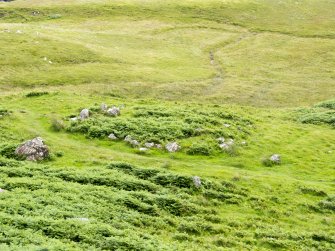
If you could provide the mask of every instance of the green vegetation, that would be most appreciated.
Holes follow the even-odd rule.
[[[335,21],[334,16],[335,2],[330,0],[184,0],[112,0],[17,0],[10,2],[0,2],[0,63],[0,250],[321,250],[335,250],[335,190],[334,183],[335,157]],[[15,154],[16,147],[23,142],[38,136],[43,138],[51,153],[50,158],[36,163],[20,160]],[[139,141],[141,148],[147,142],[160,143],[164,148],[142,151],[137,147],[131,147],[123,139],[128,135]],[[102,103],[122,107],[120,116],[110,117],[99,108]],[[165,143],[176,141],[181,147],[180,151],[169,153],[164,149]],[[90,118],[83,120],[73,120],[84,107],[90,109]],[[230,147],[219,148],[220,137],[234,142]],[[274,153],[281,156],[280,166],[269,159]],[[201,185],[196,185],[195,176],[200,177]],[[107,138],[113,132],[118,140]]]
[[[335,127],[335,100],[331,100],[331,101],[322,102],[309,109],[303,109],[299,111],[299,119],[302,123],[319,124],[327,124],[331,126]]]
[[[78,120],[71,123],[67,130],[70,132],[77,132],[85,134],[90,138],[105,138],[112,133],[118,138],[122,140],[128,135],[142,143],[148,142],[161,143],[161,144],[176,140],[181,140],[185,146],[191,145],[186,152],[190,154],[210,155],[216,148],[216,152],[222,152],[216,139],[220,137],[235,139],[235,141],[246,139],[252,130],[253,124],[251,120],[239,114],[224,111],[218,106],[211,107],[202,105],[180,105],[177,107],[173,105],[167,108],[158,104],[152,104],[132,107],[132,105],[121,110],[122,116],[116,117],[112,117],[101,111],[99,107],[90,108],[91,114],[89,119],[82,121]],[[53,121],[53,128],[60,128],[61,122]]]

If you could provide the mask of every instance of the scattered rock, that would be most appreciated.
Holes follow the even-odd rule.
[[[124,141],[129,142],[133,139],[132,138],[130,135],[127,135],[124,140]]]
[[[195,176],[192,178],[193,180],[194,185],[198,188],[201,186],[201,181],[200,177],[196,176]]]
[[[242,141],[241,144],[241,145],[246,146],[247,144],[247,142],[246,141]]]
[[[221,142],[223,143],[219,144],[219,147],[223,150],[228,150],[233,147],[234,143],[234,140],[232,139],[228,139],[227,142]]]
[[[232,125],[229,124],[224,124],[225,127],[228,128]]]
[[[117,140],[118,138],[112,133],[107,137],[112,140]]]
[[[86,109],[83,109],[80,113],[80,118],[81,120],[85,120],[85,119],[89,118],[90,114],[89,110],[85,108]]]
[[[153,148],[155,145],[155,143],[149,142],[148,142],[144,144],[146,148]]]
[[[155,144],[155,148],[160,149],[162,149],[163,148],[161,144]]]
[[[143,147],[142,147],[138,149],[140,150],[138,151],[145,152],[149,150],[150,149]]]
[[[6,190],[0,188],[0,193],[6,192]]]
[[[112,116],[116,117],[114,116],[119,116],[120,114],[120,108],[118,108],[114,106],[113,107],[108,109],[107,112],[108,115]]]
[[[108,107],[107,105],[103,103],[103,105],[102,103],[100,107],[103,112],[107,111]]]
[[[130,145],[132,145],[134,147],[138,147],[140,144],[138,141],[133,139],[134,140],[129,141]]]
[[[221,144],[225,142],[225,138],[221,137],[220,137],[218,139],[217,137],[217,141],[220,143],[218,144]]]
[[[177,142],[170,142],[172,143],[168,143],[165,147],[168,152],[175,152],[181,149],[181,148],[178,144]]]
[[[73,117],[69,119],[72,121],[77,121],[78,119],[78,117]]]
[[[270,157],[270,161],[271,161],[275,164],[280,164],[281,162],[281,156],[278,154],[274,154]]]
[[[24,143],[17,148],[15,152],[15,154],[21,157],[23,157],[27,160],[32,161],[37,161],[45,159],[49,156],[49,152],[48,148],[44,143],[42,138],[41,137],[37,137]]]

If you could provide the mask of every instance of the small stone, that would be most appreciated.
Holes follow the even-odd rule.
[[[136,147],[140,145],[140,143],[136,140],[131,140],[129,143],[134,147]]]
[[[224,137],[220,137],[216,139],[218,140],[217,141],[221,144],[225,142],[225,138]]]
[[[273,154],[270,158],[271,161],[276,164],[280,164],[281,162],[281,156],[278,154]]]
[[[201,186],[201,181],[200,177],[196,176],[195,176],[192,178],[193,180],[194,185],[198,188]]]
[[[100,109],[101,107],[101,110],[105,112],[108,108],[109,107],[105,104],[101,104]]]
[[[247,142],[246,141],[242,141],[241,144],[242,145],[246,146],[247,144]]]
[[[120,115],[120,109],[114,106],[113,107],[108,109],[107,112],[108,115],[113,116],[115,117]]]
[[[229,124],[224,124],[225,127],[228,128],[232,125]]]
[[[221,143],[223,144],[219,144],[219,147],[224,150],[228,150],[230,147],[231,146],[227,143]]]
[[[81,120],[85,120],[85,119],[89,118],[90,114],[89,110],[85,108],[86,109],[83,109],[80,113],[80,118]]]
[[[168,152],[175,152],[181,149],[181,148],[178,144],[177,142],[171,142],[169,143],[165,146],[165,147]]]
[[[0,193],[6,192],[6,190],[0,188]]]
[[[133,139],[132,138],[130,135],[127,135],[124,140],[124,141],[129,142]]]
[[[112,133],[107,137],[112,140],[117,140],[118,139],[115,135],[115,134]]]
[[[155,144],[151,142],[148,142],[144,144],[146,148],[152,148],[156,145]]]
[[[158,149],[162,149],[163,148],[161,144],[155,144],[155,146],[154,147]]]
[[[73,117],[69,119],[72,121],[77,121],[79,119],[77,117]]]
[[[150,149],[143,147],[142,147],[138,149],[140,150],[138,151],[145,152],[149,150]]]

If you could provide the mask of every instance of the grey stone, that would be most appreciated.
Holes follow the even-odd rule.
[[[182,148],[177,144],[179,143],[175,142],[171,142],[169,143],[165,146],[165,147],[168,152],[176,152]]]
[[[217,141],[220,143],[218,144],[221,144],[225,142],[225,138],[224,137],[220,137],[218,139],[217,137]]]
[[[133,139],[134,140],[129,141],[130,145],[134,147],[138,147],[140,144],[138,141]]]
[[[107,105],[103,103],[104,104],[101,104],[100,108],[102,111],[106,111],[108,108],[108,106]]]
[[[192,178],[193,180],[194,185],[198,188],[201,186],[201,181],[200,177],[196,176],[195,176]]]
[[[114,135],[116,134],[111,133],[108,137],[109,139],[114,140],[119,139]]]
[[[42,160],[48,157],[49,156],[49,152],[48,148],[44,143],[42,138],[41,137],[37,137],[22,144],[16,149],[15,154],[21,157],[23,157],[27,160],[32,161],[37,161]]]
[[[155,145],[155,143],[149,142],[148,142],[144,144],[146,148],[153,148]]]
[[[140,150],[138,151],[145,152],[149,150],[150,149],[143,147],[142,147],[138,149]]]
[[[273,154],[270,158],[271,161],[277,164],[280,164],[281,162],[281,156],[278,154]]]
[[[83,109],[80,113],[80,118],[81,120],[85,120],[85,119],[89,118],[90,114],[89,110],[85,108],[86,109]]]
[[[108,109],[107,112],[108,115],[113,116],[115,117],[120,115],[120,109],[114,106],[113,107]]]
[[[124,141],[129,142],[133,139],[132,138],[130,135],[127,135],[124,140]]]

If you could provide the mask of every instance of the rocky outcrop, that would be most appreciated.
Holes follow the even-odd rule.
[[[43,160],[49,157],[49,152],[48,148],[44,143],[42,138],[41,137],[37,137],[24,143],[17,148],[15,152],[15,154],[21,158],[23,158],[30,161],[38,161]]]

